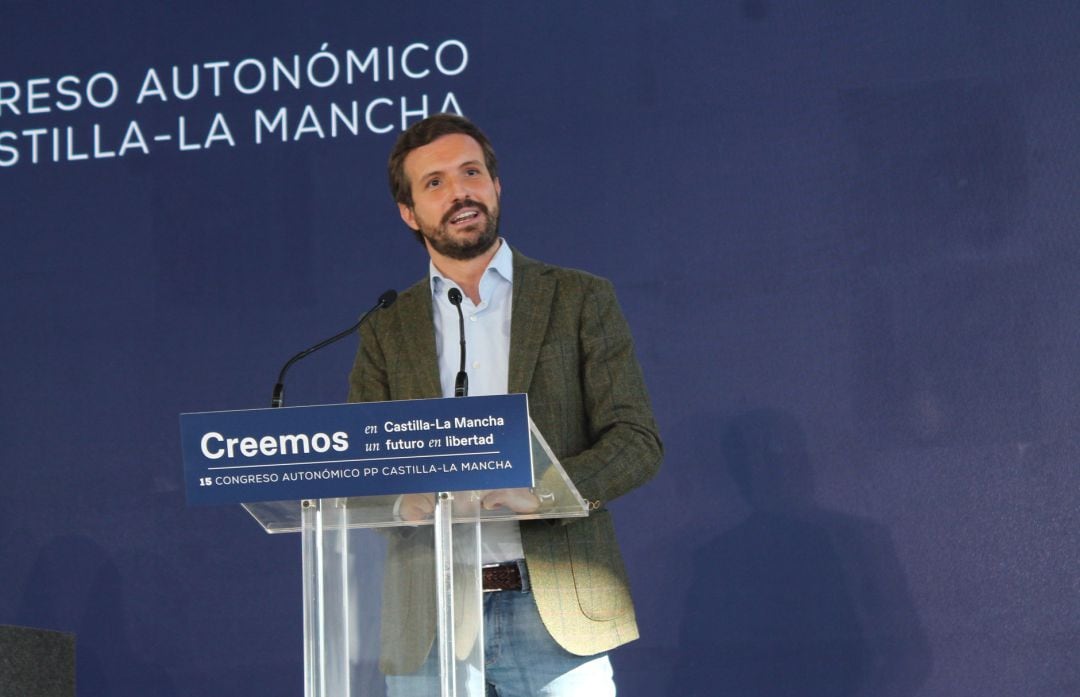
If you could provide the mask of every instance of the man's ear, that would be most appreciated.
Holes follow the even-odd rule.
[[[501,196],[501,183],[500,179],[496,177],[493,182],[496,193],[497,196]]]
[[[414,230],[418,231],[420,229],[416,219],[413,208],[404,203],[399,202],[398,205],[400,216],[407,226]]]

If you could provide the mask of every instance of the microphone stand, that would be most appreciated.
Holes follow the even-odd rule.
[[[294,355],[285,363],[280,372],[272,394],[271,408],[279,408],[283,406],[284,377],[286,373],[293,364],[311,354],[342,339],[356,331],[375,310],[386,308],[393,304],[397,297],[397,292],[391,288],[382,294],[375,305],[362,315],[354,325],[338,334]]]

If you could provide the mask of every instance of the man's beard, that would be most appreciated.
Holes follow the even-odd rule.
[[[435,251],[446,257],[458,260],[469,260],[482,255],[492,247],[498,239],[499,217],[499,208],[497,199],[493,210],[489,210],[483,203],[466,198],[453,206],[444,215],[438,226],[433,228],[425,225],[421,220],[416,219],[422,235]],[[454,239],[447,231],[450,219],[462,209],[469,207],[476,208],[484,215],[484,227],[479,235],[473,239]]]

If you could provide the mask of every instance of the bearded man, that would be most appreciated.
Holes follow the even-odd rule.
[[[485,671],[489,696],[599,697],[616,694],[608,650],[639,637],[632,602],[607,503],[646,482],[659,469],[662,447],[631,337],[610,282],[587,273],[544,264],[512,250],[499,231],[501,185],[495,153],[486,136],[470,120],[443,113],[414,124],[400,135],[389,158],[390,187],[402,219],[429,252],[428,276],[401,294],[393,306],[375,315],[362,327],[360,348],[350,378],[351,401],[380,401],[454,396],[458,367],[458,311],[448,298],[450,288],[460,292],[469,355],[468,382],[470,395],[528,393],[530,415],[591,509],[587,519],[484,523],[481,536],[485,581],[484,609]],[[431,637],[410,637],[421,649],[383,663],[387,673],[410,674],[430,659]],[[397,513],[406,522],[430,517],[435,505],[432,495],[407,495],[398,500]],[[525,511],[536,502],[509,490],[491,493],[482,505]],[[392,694],[422,693],[423,687],[410,687],[408,675],[387,679]]]

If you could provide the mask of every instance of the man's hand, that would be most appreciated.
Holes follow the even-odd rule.
[[[507,508],[516,513],[532,513],[540,509],[540,499],[527,488],[515,488],[493,490],[485,495],[482,501],[482,505],[485,510],[491,510],[502,507]]]
[[[428,519],[433,515],[435,507],[435,499],[433,494],[407,494],[402,496],[398,510],[399,517],[404,521],[409,522],[416,522]]]

